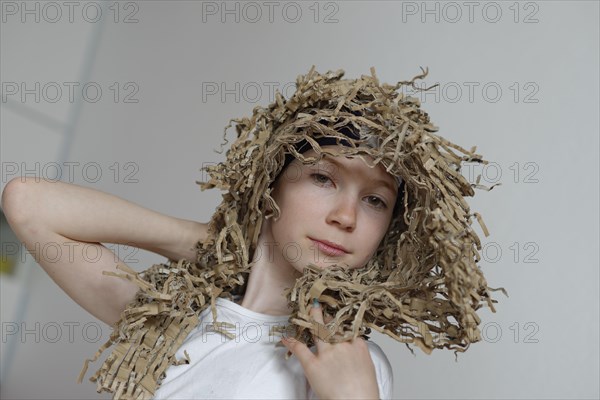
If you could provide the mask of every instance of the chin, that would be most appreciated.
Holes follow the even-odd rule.
[[[322,262],[317,263],[313,264],[315,265],[320,269],[322,270],[325,269],[332,267],[333,265],[337,265],[341,266],[345,269],[352,269],[354,268],[348,265],[348,264],[344,262],[339,261],[337,262],[331,262],[323,264]]]

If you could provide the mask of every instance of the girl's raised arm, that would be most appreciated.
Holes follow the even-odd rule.
[[[58,181],[48,181],[33,177],[23,178],[19,177],[9,181],[2,194],[2,208],[13,231],[51,278],[77,303],[97,318],[110,325],[118,321],[120,314],[134,297],[139,287],[128,281],[102,274],[102,271],[123,272],[116,269],[118,263],[126,264],[101,243],[123,244],[154,252],[174,260],[184,258],[195,262],[195,243],[206,238],[207,224],[171,217],[145,208],[116,196],[93,189]],[[42,251],[53,247],[57,249]]]

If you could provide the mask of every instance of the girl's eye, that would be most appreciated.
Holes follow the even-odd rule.
[[[384,200],[377,196],[372,195],[367,197],[368,203],[372,204],[375,208],[382,209],[387,209],[387,205]],[[331,178],[324,174],[320,173],[311,173],[310,176],[314,181],[320,185],[324,185],[329,182],[333,182]]]
[[[320,173],[313,173],[309,175],[313,180],[320,184],[324,184],[331,180],[328,176]]]
[[[387,207],[386,203],[383,200],[376,196],[369,196],[367,197],[369,200],[373,200],[376,208],[386,209]]]

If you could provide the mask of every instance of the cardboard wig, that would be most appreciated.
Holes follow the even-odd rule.
[[[197,182],[202,190],[216,188],[224,191],[221,203],[209,222],[207,239],[196,244],[197,261],[171,260],[138,273],[120,264],[121,273],[104,273],[133,281],[140,287],[135,300],[124,310],[109,339],[85,365],[79,377],[81,383],[89,361],[95,361],[105,349],[116,346],[90,381],[97,382],[97,391],[114,392],[114,398],[133,399],[150,398],[161,383],[169,366],[190,362],[189,357],[177,361],[174,355],[192,329],[198,325],[200,312],[211,306],[215,329],[230,337],[225,323],[219,322],[214,300],[219,297],[232,298],[244,293],[263,220],[279,216],[280,210],[271,195],[272,184],[293,157],[306,164],[317,162],[327,151],[322,144],[340,144],[340,155],[360,158],[370,167],[380,164],[401,183],[398,198],[390,226],[373,257],[364,267],[350,270],[338,264],[324,269],[308,264],[294,286],[284,293],[292,310],[290,321],[295,338],[311,346],[314,334],[323,340],[337,342],[365,336],[376,330],[407,345],[414,344],[427,354],[438,347],[461,352],[480,339],[478,309],[486,305],[495,313],[490,291],[498,290],[488,287],[479,265],[481,242],[471,226],[474,216],[487,237],[488,232],[479,214],[471,212],[465,197],[474,195],[475,188],[492,189],[466,181],[460,171],[463,162],[487,163],[473,148],[469,151],[435,134],[437,130],[416,98],[405,95],[400,89],[407,86],[420,91],[414,82],[428,75],[426,71],[409,81],[400,81],[396,85],[380,84],[374,70],[358,79],[342,79],[344,70],[317,73],[314,66],[307,74],[298,76],[295,93],[287,100],[277,91],[275,101],[267,107],[255,107],[250,118],[231,119],[224,131],[225,144],[228,129],[235,123],[237,137],[226,153],[225,161],[204,168],[210,176],[209,182]],[[321,302],[324,312],[334,318],[327,325],[320,325],[309,316],[309,306],[315,296]],[[304,157],[308,148],[315,150],[317,156]]]

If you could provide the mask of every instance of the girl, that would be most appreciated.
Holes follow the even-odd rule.
[[[342,80],[343,70],[320,75],[312,68],[306,76],[298,76],[296,93],[287,101],[277,94],[277,101],[266,108],[255,107],[252,118],[235,120],[238,139],[230,147],[225,162],[207,168],[212,180],[201,183],[202,189],[217,187],[227,191],[208,225],[163,216],[111,196],[72,185],[41,183],[9,183],[3,195],[3,207],[19,238],[28,246],[43,240],[93,242],[108,255],[92,266],[75,259],[76,270],[38,260],[51,277],[80,305],[116,329],[94,358],[112,344],[117,346],[91,380],[98,382],[98,391],[108,390],[117,398],[392,398],[392,371],[387,357],[367,336],[373,328],[405,343],[414,343],[426,352],[444,347],[462,351],[479,339],[475,312],[483,301],[493,309],[485,280],[477,266],[479,241],[470,227],[470,213],[462,195],[473,195],[472,186],[458,173],[461,161],[482,161],[480,157],[433,134],[435,129],[416,101],[395,91],[403,85],[414,85],[414,80],[381,86],[374,73],[357,80]],[[139,274],[121,263],[116,270],[112,255],[100,242],[132,243],[170,258],[169,265],[158,264]],[[67,211],[55,213],[54,208],[81,212],[67,223]],[[23,211],[41,207],[35,217]],[[102,215],[102,224],[87,211]],[[464,152],[467,157],[458,157],[451,148]],[[40,205],[42,196],[51,206]]]

